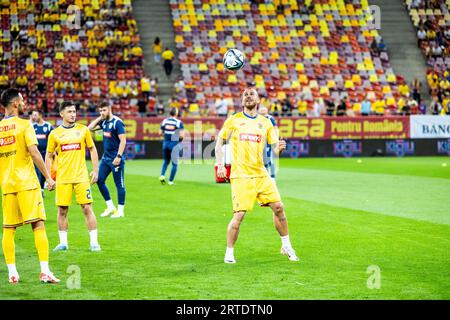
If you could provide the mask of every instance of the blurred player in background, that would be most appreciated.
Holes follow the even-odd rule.
[[[90,247],[91,251],[101,251],[97,235],[97,222],[92,207],[92,203],[91,184],[97,183],[98,175],[98,154],[89,130],[86,126],[76,123],[76,107],[73,102],[67,101],[61,104],[59,108],[60,114],[63,120],[63,124],[52,131],[49,137],[45,162],[48,170],[50,171],[52,166],[53,157],[56,151],[58,153],[56,171],[56,204],[58,207],[58,226],[60,242],[54,250],[57,251],[64,250],[68,250],[68,209],[71,204],[73,191],[75,192],[76,200],[81,207],[84,214],[90,238]],[[89,149],[92,161],[93,169],[90,183],[86,161],[86,147]]]
[[[183,135],[184,125],[181,120],[177,119],[178,113],[178,109],[172,108],[170,111],[170,117],[163,120],[161,124],[161,133],[164,137],[163,144],[163,158],[164,160],[161,172],[160,180],[161,184],[165,184],[165,173],[167,169],[170,162],[172,161],[172,166],[169,180],[168,184],[173,186],[175,175],[176,175],[178,162],[181,148],[181,144],[179,144],[183,139]]]
[[[258,114],[257,109],[259,98],[257,91],[253,88],[248,88],[243,92],[242,99],[243,111],[232,116],[226,120],[217,140],[215,151],[218,168],[217,173],[220,178],[226,178],[226,169],[223,162],[223,144],[230,143],[232,152],[230,180],[231,184],[234,216],[228,226],[227,237],[227,246],[224,263],[235,263],[234,246],[238,237],[240,225],[247,211],[252,209],[256,198],[261,204],[270,206],[273,212],[274,224],[281,237],[282,244],[281,253],[288,256],[290,261],[299,261],[289,239],[287,219],[276,184],[269,176],[263,161],[263,153],[267,142],[271,144],[274,150],[278,154],[286,148],[286,142],[279,139],[277,134],[270,120]]]
[[[56,283],[60,281],[50,271],[48,263],[49,259],[49,246],[44,223],[46,219],[44,204],[39,183],[33,163],[37,166],[42,173],[46,180],[50,191],[55,187],[55,183],[51,178],[37,147],[38,142],[31,123],[27,120],[18,118],[23,112],[25,105],[23,98],[17,89],[10,88],[4,91],[1,96],[1,102],[5,109],[5,118],[0,121],[0,177],[2,193],[3,228],[2,247],[8,269],[9,283],[15,284],[19,282],[19,276],[15,262],[15,236],[16,228],[25,224],[31,224],[34,235],[35,245],[37,250],[41,268],[40,281],[48,283]]]
[[[31,121],[32,121],[35,133],[38,140],[38,149],[41,154],[42,158],[45,159],[45,156],[47,147],[48,137],[50,133],[54,128],[49,122],[44,121],[42,111],[38,110],[33,110],[31,116]],[[45,180],[46,180],[44,176],[36,166],[36,171],[40,184],[43,196],[44,194],[44,190]]]
[[[111,218],[119,218],[124,216],[124,209],[126,192],[124,182],[124,172],[125,164],[124,153],[126,146],[126,135],[124,122],[118,117],[113,115],[111,105],[107,102],[100,104],[99,108],[100,116],[89,124],[88,128],[92,131],[103,130],[103,140],[104,152],[100,162],[98,179],[97,184],[102,195],[106,203],[107,207],[100,217],[106,217],[111,215]],[[118,195],[118,209],[115,208],[108,189],[106,185],[106,180],[111,172],[112,172]]]
[[[270,144],[268,143],[267,142],[266,147],[264,153],[264,165],[265,167],[268,171],[272,180],[275,180],[276,176],[276,169],[274,157],[274,153]],[[274,128],[276,134],[278,137],[278,129],[275,118],[268,113],[268,108],[263,106],[260,106],[258,112],[259,110],[259,114],[269,119],[271,122]]]

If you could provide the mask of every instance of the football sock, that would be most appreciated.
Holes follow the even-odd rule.
[[[90,244],[91,246],[96,245],[98,245],[98,234],[97,229],[93,229],[95,230],[90,230],[89,232],[90,240]]]
[[[15,264],[15,242],[14,244],[15,232],[16,230],[13,228],[3,228],[3,234],[2,243],[5,260],[6,264],[10,265],[11,264]]]
[[[292,247],[289,237],[289,235],[285,235],[287,236],[281,236],[282,243],[282,247],[290,248]]]
[[[234,257],[234,248],[231,248],[227,247],[226,250],[226,257]]]
[[[19,274],[18,273],[18,271],[17,271],[15,263],[13,264],[7,264],[8,270],[8,275],[10,276]]]
[[[41,271],[42,273],[46,273],[46,274],[50,273],[49,267],[48,265],[48,261],[41,261],[40,263]]]
[[[39,228],[39,229],[34,230],[34,235],[35,245],[38,253],[39,261],[42,262],[46,262],[48,267],[49,255],[49,245],[48,240],[45,229],[43,229]],[[41,264],[41,268],[42,270],[42,266]]]
[[[106,203],[108,209],[113,210],[115,208],[112,200],[107,200]]]
[[[123,215],[124,213],[124,205],[120,205],[119,203],[118,208],[118,213],[119,215]]]
[[[68,245],[68,231],[58,231],[60,240],[60,244],[67,245]]]

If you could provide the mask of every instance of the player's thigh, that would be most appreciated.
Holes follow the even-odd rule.
[[[72,200],[73,188],[73,184],[69,183],[63,184],[58,184],[57,182],[56,187],[56,192],[55,196],[56,200],[56,205],[59,206],[67,207],[71,205]]]
[[[277,187],[274,181],[267,176],[268,177],[256,178],[255,179],[257,191],[257,198],[259,202],[263,205],[267,205],[267,204],[276,202],[281,201],[281,198]]]
[[[254,202],[257,195],[257,191],[255,183],[255,179],[249,179],[243,178],[245,179],[230,179],[231,184],[233,212],[244,211],[249,211],[253,209]]]
[[[76,202],[81,205],[82,204],[88,204],[93,202],[92,197],[91,186],[89,182],[82,182],[84,183],[79,183],[74,185],[74,189],[76,198]]]
[[[46,220],[45,209],[41,190],[38,188],[30,190],[22,191],[17,193],[17,198],[22,216],[23,220],[23,223],[30,223],[42,220]]]
[[[100,163],[99,168],[98,180],[102,182],[106,181],[107,178],[111,172],[111,167],[103,158]]]
[[[166,161],[170,161],[171,157],[171,153],[172,151],[171,147],[167,144],[163,144],[163,159]]]
[[[9,194],[3,194],[2,197],[3,227],[15,227],[23,224],[23,220],[18,201],[17,193],[13,193]]]

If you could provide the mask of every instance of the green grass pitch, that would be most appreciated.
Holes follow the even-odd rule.
[[[94,206],[99,225],[99,236],[102,252],[90,253],[88,235],[80,207],[73,204],[69,212],[69,252],[50,252],[50,266],[62,282],[57,285],[45,285],[38,282],[39,266],[30,226],[19,228],[16,237],[16,261],[22,282],[15,286],[7,284],[7,270],[4,263],[0,264],[0,299],[450,299],[450,173],[449,158],[439,157],[425,158],[400,158],[322,159],[282,159],[277,182],[284,202],[289,223],[291,240],[301,260],[296,263],[279,254],[281,241],[273,226],[270,209],[256,207],[244,220],[235,251],[237,265],[223,264],[226,228],[231,216],[230,186],[214,184],[213,166],[209,164],[180,164],[175,186],[160,186],[158,179],[161,161],[127,161],[125,178],[127,190],[126,217],[118,220],[99,217],[105,206],[97,187],[93,186]],[[58,241],[54,193],[46,192],[47,228],[51,251]],[[79,271],[80,289],[73,288],[74,281]],[[110,176],[108,183],[116,203],[115,190]]]

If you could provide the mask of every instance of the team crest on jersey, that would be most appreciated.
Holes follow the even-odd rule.
[[[48,129],[46,128],[48,127],[44,127],[43,130],[45,133],[46,133]]]
[[[257,125],[259,130],[260,128],[260,130],[263,129],[263,124],[262,123],[258,123]]]
[[[81,134],[80,131],[76,131],[76,136],[79,137],[80,137]]]
[[[109,125],[109,129],[110,129],[114,126],[113,125],[111,122]]]

